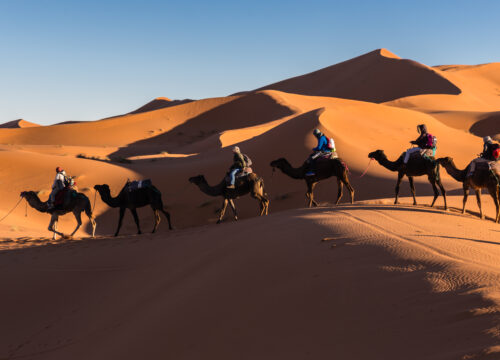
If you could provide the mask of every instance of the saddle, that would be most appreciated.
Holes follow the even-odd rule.
[[[67,207],[70,203],[72,199],[76,197],[77,193],[77,191],[76,191],[70,187],[66,187],[55,194],[54,207],[59,209]]]
[[[417,152],[413,152],[410,156],[410,159],[414,159],[422,158],[425,160],[434,160],[434,156],[433,149],[421,149],[421,150]]]
[[[248,176],[249,175],[254,172],[253,171],[252,168],[248,167],[246,167],[241,171],[240,171],[236,174],[235,178],[237,182],[237,185],[242,183]],[[229,185],[231,180],[228,172],[224,178],[227,185]]]
[[[130,192],[132,192],[141,189],[152,187],[152,182],[150,179],[146,179],[144,180],[132,181],[128,181],[125,186],[127,191]]]

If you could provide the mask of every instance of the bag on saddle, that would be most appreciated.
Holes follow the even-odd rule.
[[[431,149],[433,149],[437,147],[437,138],[431,134],[427,134],[427,139],[426,148]]]
[[[250,159],[248,155],[244,154],[242,154],[246,164],[246,167],[250,168],[252,164],[253,164],[251,159]]]
[[[147,188],[152,186],[152,182],[150,179],[147,179],[143,180],[128,182],[127,185],[127,190],[130,192],[135,191],[141,189]]]
[[[500,157],[500,144],[496,144],[496,143],[491,145],[491,153],[492,157],[496,162]]]
[[[333,139],[334,138],[328,138],[328,142],[327,146],[329,150],[335,151],[335,143]]]
[[[72,176],[64,175],[64,186],[70,188],[76,185],[76,184],[73,177]]]

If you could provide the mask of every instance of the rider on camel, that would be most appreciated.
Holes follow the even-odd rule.
[[[244,169],[247,165],[245,159],[238,146],[234,146],[232,150],[234,155],[233,156],[233,165],[231,166],[229,174],[230,178],[230,184],[226,186],[229,189],[235,189],[236,174]]]
[[[318,157],[326,155],[331,155],[336,152],[335,145],[332,138],[329,140],[319,129],[313,129],[313,135],[317,138],[318,142],[317,146],[312,149],[313,153],[310,155],[306,161],[309,165],[309,171],[304,175],[309,176],[315,176],[315,161]]]
[[[50,210],[54,209],[55,203],[55,199],[56,195],[58,192],[66,187],[65,183],[66,175],[65,171],[60,167],[58,166],[56,169],[56,176],[53,183],[52,187],[52,191],[49,197],[48,206],[48,210]]]

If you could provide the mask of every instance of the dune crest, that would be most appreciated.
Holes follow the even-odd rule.
[[[36,127],[40,126],[40,125],[33,123],[27,121],[22,119],[19,119],[11,121],[1,124],[0,123],[0,128],[19,128]]]
[[[429,94],[450,94],[455,95],[460,94],[461,90],[437,71],[427,66],[411,60],[402,59],[385,49],[378,49],[363,55],[304,75],[295,77],[262,87],[257,90],[270,89],[305,95],[336,97],[380,103],[412,95]]]
[[[187,103],[188,103],[194,100],[187,99],[181,100],[172,100],[166,97],[158,97],[137,109],[129,113],[130,114],[135,114],[152,111],[169,107]]]

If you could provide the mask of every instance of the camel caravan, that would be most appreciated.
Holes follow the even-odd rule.
[[[457,181],[462,183],[464,192],[462,213],[464,214],[470,187],[475,191],[481,219],[484,219],[481,203],[481,189],[486,188],[493,199],[496,207],[495,223],[500,222],[500,166],[498,161],[500,157],[500,145],[487,136],[483,138],[483,152],[463,170],[457,169],[451,157],[435,158],[438,138],[428,133],[426,125],[418,125],[419,138],[410,142],[413,146],[402,154],[396,161],[389,161],[383,150],[372,151],[368,156],[390,171],[397,172],[397,179],[394,204],[399,204],[398,199],[401,181],[405,175],[408,179],[413,199],[413,206],[417,204],[413,177],[426,175],[434,190],[434,197],[430,206],[433,207],[439,195],[439,189],[444,199],[444,209],[448,210],[445,190],[441,182],[440,167],[444,167],[447,173]],[[314,188],[318,182],[333,177],[337,178],[338,191],[335,205],[340,203],[345,185],[349,192],[351,204],[354,203],[354,189],[350,183],[348,165],[338,156],[333,139],[326,136],[318,128],[312,131],[318,142],[312,153],[300,167],[294,167],[283,157],[270,162],[274,174],[276,168],[291,178],[304,180],[306,184],[306,200],[309,207],[318,206],[313,193]],[[217,221],[217,225],[223,220],[228,204],[232,210],[235,221],[238,217],[234,200],[248,194],[259,202],[259,216],[268,215],[269,197],[264,188],[264,179],[252,171],[252,162],[249,156],[242,153],[239,147],[235,145],[232,149],[233,155],[233,163],[226,175],[217,185],[210,186],[204,176],[200,175],[189,178],[189,182],[196,185],[202,192],[210,196],[224,198]],[[86,195],[77,191],[73,180],[62,168],[57,167],[51,194],[46,202],[42,202],[35,191],[23,191],[21,195],[31,207],[40,212],[49,213],[51,217],[48,230],[52,232],[54,240],[57,236],[68,237],[57,230],[58,217],[72,212],[78,224],[69,236],[73,236],[82,224],[81,213],[85,212],[91,223],[93,237],[95,236],[96,222],[93,216],[91,204]],[[170,214],[164,208],[161,192],[148,180],[128,181],[116,197],[112,197],[110,188],[107,184],[95,185],[94,188],[104,203],[113,208],[119,208],[119,216],[117,228],[114,236],[118,236],[126,209],[130,210],[137,226],[138,235],[142,233],[136,209],[149,205],[153,209],[154,217],[153,234],[158,228],[162,214],[166,217],[170,231],[172,228]]]

